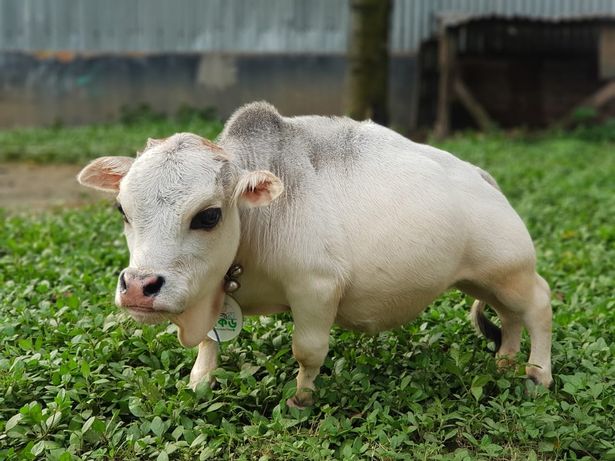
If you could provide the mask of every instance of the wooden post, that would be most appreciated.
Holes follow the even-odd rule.
[[[615,77],[615,25],[609,24],[601,27],[600,31],[598,48],[599,60],[599,75],[601,79],[611,79]]]
[[[453,68],[453,54],[454,52],[450,35],[449,30],[445,22],[442,20],[439,27],[438,44],[438,60],[439,74],[438,95],[436,121],[434,129],[434,135],[436,139],[441,139],[447,136],[450,130],[450,116],[451,94],[451,88]]]

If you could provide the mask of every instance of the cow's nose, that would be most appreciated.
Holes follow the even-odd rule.
[[[158,295],[165,282],[164,277],[157,275],[146,274],[136,270],[126,269],[119,275],[119,293],[120,305],[125,306],[152,307],[155,296]]]
[[[143,281],[143,292],[144,296],[151,297],[156,296],[160,291],[165,281],[164,277],[160,276],[153,276],[149,277]]]
[[[127,286],[125,276],[125,270],[124,270],[120,273],[119,280],[120,285],[120,289],[122,292],[126,292],[127,290]]]

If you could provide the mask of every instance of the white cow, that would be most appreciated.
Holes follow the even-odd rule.
[[[191,386],[206,378],[217,365],[217,345],[206,336],[215,323],[223,301],[225,273],[235,262],[242,265],[241,288],[233,294],[245,315],[262,315],[291,310],[294,321],[292,350],[299,364],[296,394],[288,404],[299,406],[311,404],[314,381],[327,353],[332,324],[369,333],[395,328],[416,318],[439,295],[453,286],[476,298],[471,315],[477,328],[496,342],[501,364],[519,351],[523,326],[529,329],[531,352],[526,374],[546,387],[552,383],[550,358],[552,317],[549,286],[535,271],[535,251],[525,226],[488,173],[446,152],[411,141],[378,124],[322,116],[282,117],[272,105],[260,102],[243,106],[230,118],[216,144],[190,133],[180,133],[161,140],[150,140],[138,157],[101,157],[84,168],[77,179],[84,185],[117,193],[118,206],[125,219],[125,233],[130,253],[130,265],[120,274],[115,301],[137,320],[150,323],[169,319],[178,325],[179,342],[188,347],[199,346],[198,357],[191,373]],[[496,310],[502,322],[502,332],[484,317],[485,302]]]

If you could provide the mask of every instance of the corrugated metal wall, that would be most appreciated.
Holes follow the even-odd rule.
[[[346,0],[70,0],[0,0],[0,50],[67,50],[89,52],[205,52],[210,51],[233,52],[336,52],[345,48],[348,13]]]
[[[51,0],[0,0],[0,50],[104,52],[199,52],[268,53],[343,53],[346,49],[349,14],[349,0]],[[436,30],[436,14],[445,12],[478,15],[520,16],[547,19],[561,19],[582,16],[615,16],[615,0],[394,0],[392,52],[411,53]]]

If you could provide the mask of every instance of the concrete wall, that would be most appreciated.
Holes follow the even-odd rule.
[[[261,99],[271,102],[285,114],[343,114],[343,92],[346,67],[345,57],[338,55],[311,54],[297,55],[278,54],[238,55],[210,53],[152,54],[106,54],[86,55],[67,52],[5,52],[0,54],[0,127],[50,125],[58,122],[70,125],[118,120],[122,108],[135,107],[143,103],[150,105],[156,111],[172,113],[183,105],[201,108],[214,107],[220,117],[225,118],[239,106],[248,102]],[[393,126],[403,129],[409,125],[411,93],[415,76],[415,59],[411,56],[392,57],[390,96]]]

